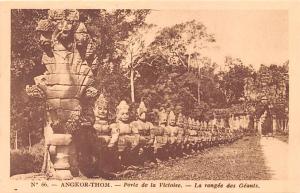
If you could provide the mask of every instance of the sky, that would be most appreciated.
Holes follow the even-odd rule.
[[[203,23],[207,28],[208,32],[215,34],[217,46],[209,50],[204,51],[206,55],[211,57],[213,61],[217,62],[221,66],[223,65],[225,56],[240,57],[245,65],[252,64],[255,69],[259,68],[260,64],[270,65],[271,64],[281,64],[288,60],[288,12],[285,10],[153,10],[146,19],[146,23],[152,23],[157,25],[156,30],[163,27],[170,26],[195,19],[196,20]]]

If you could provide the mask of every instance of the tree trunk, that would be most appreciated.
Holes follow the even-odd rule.
[[[134,89],[134,69],[130,69],[130,80],[131,94],[131,100],[133,104],[135,102]]]
[[[197,94],[198,92],[198,99],[197,97],[198,103],[199,105],[200,103],[200,85],[201,77],[200,70],[200,66],[198,63],[198,83],[197,88],[198,86]]]
[[[29,152],[31,149],[31,135],[29,131],[28,135],[29,145]]]
[[[190,65],[190,54],[188,54],[188,63],[187,61],[188,66],[186,67],[188,67],[188,71],[189,71]]]
[[[15,148],[17,151],[18,147],[18,142],[17,144],[18,138],[18,131],[16,131],[15,138]]]

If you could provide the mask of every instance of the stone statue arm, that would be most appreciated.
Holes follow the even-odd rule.
[[[134,135],[134,140],[132,144],[132,149],[134,149],[137,145],[138,147],[140,137],[139,132],[137,127],[134,127],[131,123],[130,126],[131,130],[133,137]]]
[[[178,143],[181,143],[183,139],[184,133],[184,129],[179,127],[178,126],[177,140]]]
[[[150,129],[150,139],[148,143],[150,145],[152,145],[154,143],[155,137],[155,129],[154,125],[150,122],[148,122]]]
[[[109,144],[108,142],[108,147],[113,147],[117,144],[119,137],[119,129],[117,125],[118,124],[113,123],[115,124],[112,124],[109,126],[111,130],[111,138]]]

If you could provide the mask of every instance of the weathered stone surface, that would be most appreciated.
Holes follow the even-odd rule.
[[[39,87],[44,86],[46,87],[48,78],[48,76],[47,75],[42,75],[34,77],[35,84],[41,86]]]
[[[78,21],[79,19],[79,12],[77,10],[73,9],[68,9],[66,10],[65,11],[65,19],[71,21]]]
[[[71,147],[72,143],[71,143],[67,145],[60,145],[56,147],[57,154],[58,158],[63,157],[65,157],[65,155],[69,155],[72,149]]]
[[[73,177],[70,171],[71,170],[57,170],[56,169],[54,178],[60,180],[69,180],[73,179]]]
[[[68,145],[70,144],[72,140],[72,136],[69,134],[53,134],[49,140],[49,145]]]
[[[93,72],[92,74],[90,67],[86,65],[82,65],[80,68],[79,73],[83,75],[93,76]]]
[[[83,86],[89,85],[92,83],[93,79],[91,76],[81,75],[69,73],[67,74],[51,74],[47,76],[47,83],[49,86],[52,85],[58,85],[56,84],[63,85],[69,85],[78,86],[85,85]]]
[[[66,121],[71,117],[69,116],[73,113],[76,114],[80,114],[80,111],[76,109],[78,109],[78,107],[74,107],[73,106],[74,110],[71,110],[59,109],[55,112],[57,112],[57,116],[61,119],[60,120]]]
[[[45,93],[39,86],[35,85],[31,86],[27,85],[26,87],[26,91],[27,95],[28,95],[32,97],[41,98],[45,98],[45,96],[46,98]]]
[[[52,9],[48,10],[48,18],[52,20],[60,20],[65,18],[65,11],[62,9]]]
[[[52,145],[50,145],[49,150],[50,155],[55,156],[57,154],[56,150],[56,146]]]
[[[57,153],[56,155],[56,159],[54,164],[53,166],[55,170],[60,170],[69,169],[70,167],[69,160],[69,156],[65,154],[63,154]]]
[[[63,109],[70,110],[74,110],[74,107],[76,107],[80,105],[80,103],[78,99],[61,99],[61,108]]]
[[[50,57],[46,54],[44,53],[42,57],[42,63],[46,66],[47,70],[49,73],[53,73],[55,70],[56,62],[54,57]]]
[[[49,109],[57,109],[61,107],[60,101],[61,100],[57,98],[55,99],[48,99],[47,101],[47,105]]]
[[[65,73],[67,74],[50,74],[48,79],[48,83],[49,87],[51,85],[61,84],[59,85],[71,85],[75,83],[76,83],[76,79],[78,78],[77,75],[72,75],[74,74]]]
[[[73,98],[78,97],[78,95],[80,91],[80,86],[76,86],[62,85],[55,85],[53,86],[48,86],[47,89],[46,94],[47,92],[47,97],[48,99],[59,98]]]
[[[49,124],[47,124],[44,128],[44,134],[45,140],[46,142],[44,143],[49,144],[49,142],[48,142],[51,137],[53,134],[54,133],[53,130]]]
[[[58,56],[65,53],[65,52],[69,52],[61,43],[55,40],[54,42],[53,40],[53,53],[56,53]],[[63,53],[60,53],[61,52]]]

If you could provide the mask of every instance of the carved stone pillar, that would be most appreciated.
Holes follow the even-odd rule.
[[[43,50],[42,63],[47,69],[44,74],[34,78],[36,85],[26,87],[27,92],[30,96],[35,97],[44,98],[47,106],[47,121],[45,129],[45,139],[50,157],[48,165],[50,165],[46,171],[51,176],[57,179],[72,179],[71,168],[76,166],[74,148],[72,141],[72,135],[81,125],[80,119],[83,107],[82,106],[81,99],[85,97],[94,97],[97,91],[91,87],[93,80],[93,74],[88,61],[96,61],[89,59],[93,56],[93,48],[95,47],[89,35],[85,26],[84,21],[80,21],[78,10],[48,10],[48,19],[39,21],[36,29],[40,34],[40,45]]]

